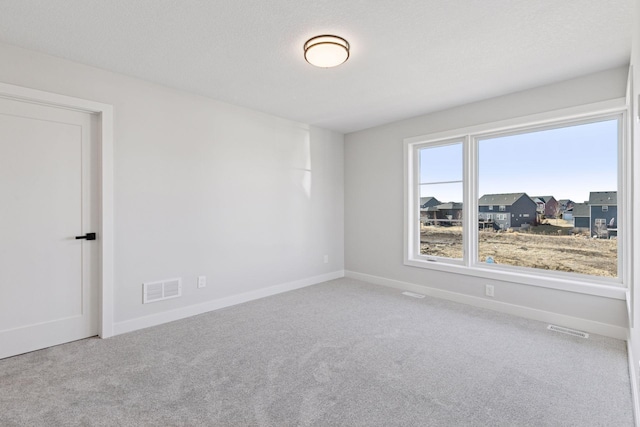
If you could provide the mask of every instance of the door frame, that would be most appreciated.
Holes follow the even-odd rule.
[[[0,97],[10,99],[46,105],[54,107],[71,109],[96,115],[99,119],[98,142],[99,159],[98,184],[99,191],[98,224],[99,247],[98,262],[98,292],[99,296],[98,309],[98,333],[101,338],[107,338],[114,335],[114,232],[113,195],[113,105],[91,101],[0,82]]]

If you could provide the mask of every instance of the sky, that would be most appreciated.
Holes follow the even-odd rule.
[[[523,192],[531,196],[554,196],[556,200],[570,199],[576,203],[588,200],[590,191],[617,191],[617,175],[618,123],[617,119],[592,123],[480,140],[478,157],[479,195]],[[462,201],[462,143],[425,149],[421,153],[421,184],[421,197],[434,196],[441,202]]]

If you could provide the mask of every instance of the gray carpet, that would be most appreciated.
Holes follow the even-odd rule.
[[[545,324],[433,298],[413,299],[393,290],[348,279],[341,279],[105,340],[88,339],[0,361],[0,425],[5,426],[94,426],[543,426],[633,426],[633,418],[625,342],[598,336],[584,339],[548,331]]]

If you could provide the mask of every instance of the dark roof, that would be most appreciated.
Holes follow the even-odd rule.
[[[573,206],[573,217],[590,217],[589,206],[587,203],[575,203]]]
[[[558,200],[558,204],[559,203],[562,205],[566,205],[570,203],[575,203],[572,200],[568,199],[562,199]]]
[[[454,202],[448,202],[450,203],[446,203],[440,204],[434,207],[440,210],[458,210],[463,208],[463,204],[462,203]]]
[[[479,206],[498,205],[510,206],[522,197],[530,197],[524,193],[505,193],[503,194],[488,194],[484,195],[480,198],[478,202]]]
[[[420,206],[423,206],[428,203],[435,200],[436,204],[440,204],[440,200],[439,202],[435,197],[428,196],[430,197],[421,197],[420,200]]]
[[[544,203],[548,203],[552,198],[555,198],[552,196],[532,196],[530,197],[532,200],[537,198],[542,200]]]
[[[607,192],[590,192],[589,204],[594,205],[617,205],[617,191],[609,191]]]

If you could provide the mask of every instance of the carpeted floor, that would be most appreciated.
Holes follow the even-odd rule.
[[[633,418],[625,342],[593,335],[585,339],[548,331],[545,324],[433,298],[413,299],[394,290],[348,279],[341,279],[108,339],[87,339],[0,361],[0,426],[13,426],[399,426],[633,426]]]

